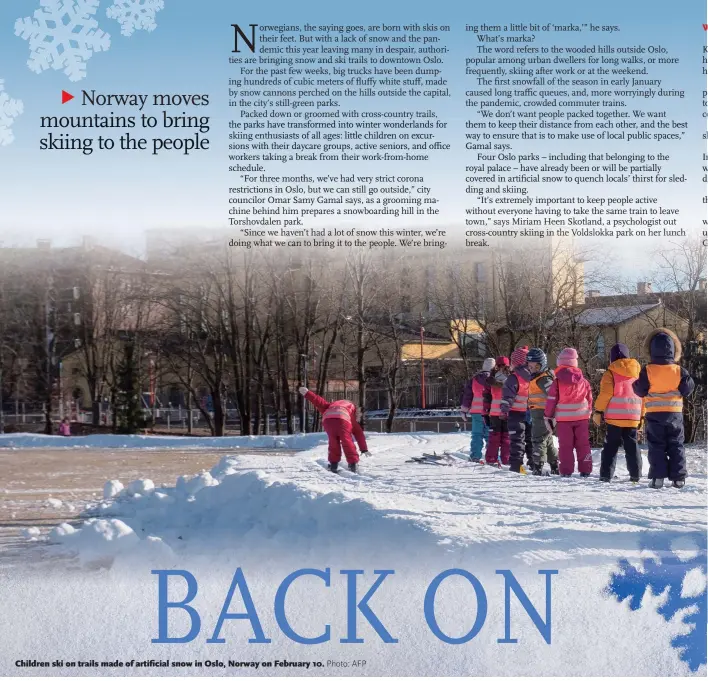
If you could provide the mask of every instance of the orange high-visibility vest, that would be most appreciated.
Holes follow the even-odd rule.
[[[495,385],[490,388],[492,398],[489,415],[492,416],[500,416],[502,412],[501,413],[502,392],[503,388],[500,384],[499,386]]]
[[[665,365],[649,364],[646,368],[649,384],[649,393],[645,399],[646,413],[668,412],[679,413],[683,411],[683,398],[678,390],[681,379],[681,369],[679,365],[673,364]]]
[[[518,374],[519,373],[514,372],[518,382],[518,391],[513,402],[510,407],[510,411],[521,412],[526,412],[528,408],[529,381]]]
[[[472,393],[473,397],[469,411],[472,414],[483,414],[483,396],[485,385],[476,379],[472,379]]]
[[[606,421],[614,420],[625,421],[640,421],[642,414],[642,398],[635,395],[632,388],[632,384],[636,379],[630,376],[624,376],[612,371],[613,385],[613,394],[608,403],[604,413],[604,417]]]
[[[538,380],[548,374],[548,372],[544,372],[530,381],[528,391],[528,404],[530,409],[545,409],[547,401],[547,395],[538,384]]]

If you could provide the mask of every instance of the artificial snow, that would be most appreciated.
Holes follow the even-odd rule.
[[[271,451],[282,441],[283,453],[267,456],[234,447],[209,471],[177,478],[174,485],[156,486],[147,479],[134,480],[123,489],[109,480],[105,498],[87,509],[76,528],[64,523],[50,533],[45,549],[85,569],[78,588],[83,626],[101,628],[89,590],[101,591],[91,575],[100,574],[122,586],[104,606],[137,623],[121,633],[124,648],[154,638],[154,569],[190,570],[200,579],[200,612],[205,618],[218,616],[229,577],[237,567],[243,568],[280,657],[298,656],[303,649],[274,635],[271,592],[285,575],[300,568],[331,568],[333,582],[340,569],[396,569],[388,597],[376,597],[375,610],[401,637],[400,645],[380,648],[375,635],[364,625],[371,661],[364,674],[384,674],[394,668],[402,674],[445,675],[504,673],[514,675],[705,675],[705,651],[700,620],[705,617],[706,460],[703,446],[687,446],[688,476],[684,490],[631,485],[622,454],[617,458],[617,478],[609,484],[598,481],[599,450],[593,450],[594,471],[590,479],[525,476],[468,461],[469,434],[369,434],[371,456],[361,460],[361,474],[327,472],[327,441],[320,435],[270,438]],[[482,580],[490,598],[486,628],[471,647],[445,645],[430,636],[422,618],[422,594],[433,575],[450,568],[469,570]],[[550,647],[543,642],[527,615],[515,608],[514,632],[519,647],[498,645],[503,632],[503,590],[497,570],[512,570],[537,605],[543,602],[541,570],[556,570],[553,594],[554,641]],[[332,594],[315,580],[294,588],[287,605],[305,631],[345,619]],[[468,631],[475,604],[463,579],[442,589],[435,609],[455,636]],[[233,624],[225,628],[230,657],[250,652],[243,629]],[[450,465],[409,463],[412,456],[450,451]],[[171,657],[197,655],[202,642],[171,649]],[[352,655],[333,641],[326,654],[342,660]],[[583,646],[575,646],[582,631],[593,633]],[[312,443],[307,451],[297,451],[308,437]],[[144,446],[155,447],[154,440],[144,439]],[[62,603],[59,591],[51,597]]]
[[[46,506],[50,508],[57,509],[61,508],[63,506],[63,502],[61,500],[53,498],[49,498],[45,503]]]
[[[124,489],[124,485],[118,480],[109,480],[104,484],[103,491],[103,498],[108,499],[112,498],[118,495]]]
[[[151,493],[156,489],[153,481],[149,479],[139,479],[130,483],[125,490],[126,495],[133,497],[140,495],[141,496]]]
[[[30,540],[36,540],[41,534],[40,528],[34,527],[30,527],[22,530],[22,536]]]

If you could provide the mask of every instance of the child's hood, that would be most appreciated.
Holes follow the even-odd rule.
[[[645,351],[651,358],[652,363],[667,364],[680,362],[682,354],[682,345],[676,333],[666,328],[659,328],[653,330],[648,336],[645,342]]]
[[[581,369],[577,367],[568,367],[564,366],[558,368],[556,371],[556,377],[559,383],[568,384],[579,384],[585,380],[584,376]]]
[[[636,359],[628,358],[623,358],[613,362],[609,365],[609,369],[614,373],[630,378],[638,378],[641,370],[640,364]]]

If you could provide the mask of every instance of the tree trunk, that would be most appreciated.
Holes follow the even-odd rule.
[[[223,438],[225,429],[225,414],[221,390],[211,391],[211,395],[214,409],[214,418],[213,416],[214,424],[214,436]]]

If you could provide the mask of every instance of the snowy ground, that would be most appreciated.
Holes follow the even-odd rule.
[[[205,634],[188,646],[151,646],[148,642],[155,634],[155,586],[150,569],[187,568],[200,578],[200,608],[212,628],[234,570],[243,566],[256,603],[270,602],[261,618],[273,641],[271,656],[297,659],[368,657],[367,674],[434,674],[705,675],[706,456],[703,446],[688,449],[689,475],[685,489],[653,490],[629,483],[621,454],[615,483],[597,481],[598,452],[594,452],[596,470],[591,479],[523,476],[464,461],[464,454],[449,467],[405,462],[413,455],[445,451],[467,453],[467,435],[400,434],[369,437],[373,457],[362,460],[361,475],[327,473],[324,444],[290,456],[227,455],[211,471],[156,489],[150,481],[113,483],[105,492],[114,496],[95,506],[83,526],[62,525],[49,534],[28,537],[27,542],[43,542],[47,552],[62,556],[62,565],[76,566],[58,590],[33,577],[28,578],[38,599],[31,626],[1,633],[15,657],[30,656],[28,642],[42,637],[42,626],[78,599],[88,611],[71,626],[90,633],[92,656],[116,657],[116,639],[98,635],[106,626],[92,604],[97,600],[132,624],[119,635],[122,650],[147,657],[194,658],[216,655]],[[357,651],[335,643],[313,646],[296,645],[279,634],[271,610],[276,581],[295,569],[325,566],[338,569],[395,569],[388,598],[380,597],[375,611],[398,633],[399,644],[383,644],[364,621],[366,644]],[[432,577],[450,567],[466,569],[481,579],[489,599],[487,622],[479,635],[467,645],[446,645],[432,636],[421,613],[423,596]],[[558,570],[553,589],[553,645],[547,646],[523,610],[513,607],[515,646],[497,643],[504,633],[503,582],[495,570],[512,570],[543,614],[544,583],[539,570]],[[450,635],[459,636],[469,629],[476,607],[468,585],[458,576],[454,588],[441,589],[435,609]],[[292,610],[312,635],[321,629],[322,613],[330,612],[333,624],[344,605],[314,587],[293,594]],[[216,651],[233,659],[260,659],[264,656],[245,643],[248,623],[232,623],[226,649]],[[28,607],[19,589],[10,590],[5,611]],[[326,674],[352,674],[352,669],[326,669]],[[282,449],[297,447],[285,437]]]

